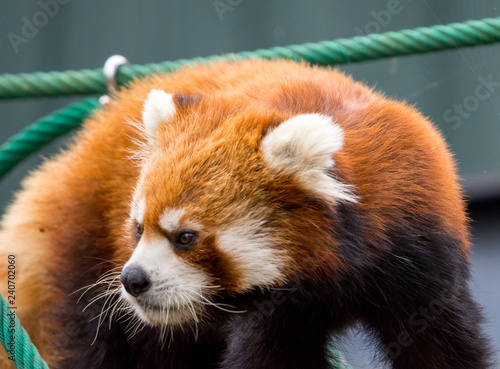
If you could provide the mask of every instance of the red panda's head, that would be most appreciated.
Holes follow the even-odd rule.
[[[332,242],[329,209],[339,202],[356,202],[349,186],[341,182],[335,175],[335,154],[343,145],[343,130],[329,117],[318,114],[302,114],[286,118],[274,112],[263,112],[214,96],[191,99],[159,90],[152,90],[145,101],[142,120],[146,145],[142,155],[141,174],[132,200],[129,233],[135,247],[121,274],[122,296],[142,319],[152,325],[179,325],[194,321],[221,297],[235,296],[252,290],[286,286],[287,281],[300,273],[313,273],[314,265],[335,265],[338,261],[329,250]]]

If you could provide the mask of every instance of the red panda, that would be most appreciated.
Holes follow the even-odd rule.
[[[335,70],[288,61],[248,60],[187,67],[170,75],[155,75],[135,82],[115,95],[111,102],[86,122],[70,147],[46,162],[24,181],[23,188],[2,219],[0,236],[2,261],[11,253],[17,255],[18,316],[51,368],[183,368],[256,369],[328,368],[328,339],[355,323],[363,325],[379,345],[381,354],[393,368],[489,368],[489,342],[481,331],[481,312],[468,287],[470,250],[468,222],[453,160],[439,132],[412,107],[379,94]]]

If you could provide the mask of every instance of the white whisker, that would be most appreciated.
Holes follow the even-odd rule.
[[[100,327],[102,324],[104,320],[107,315],[107,313],[112,306],[112,304],[107,310],[105,305],[109,304],[111,298],[118,293],[119,293],[119,289],[115,287],[112,291],[111,288],[112,287],[115,280],[120,277],[119,276],[115,276],[113,280],[111,280],[106,291],[105,295],[105,300],[102,307],[101,312],[98,316],[98,322],[95,336],[93,342],[90,344],[92,345],[96,342],[98,335]]]
[[[199,296],[202,300],[197,300],[197,303],[198,302],[205,305],[209,305],[214,307],[220,310],[231,313],[244,313],[247,311],[245,310],[229,310],[222,307],[223,306],[231,307],[236,309],[236,307],[232,306],[232,305],[219,303],[215,303],[211,301],[206,297],[199,293],[193,290],[192,291],[190,291]]]

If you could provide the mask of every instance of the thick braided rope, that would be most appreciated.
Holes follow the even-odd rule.
[[[330,340],[327,345],[327,350],[329,357],[329,369],[352,369],[352,368],[345,358],[341,351],[338,350],[335,346],[332,340]]]
[[[81,102],[75,103],[63,109],[58,110],[38,120],[0,146],[0,179],[12,169],[20,162],[47,144],[59,137],[79,127],[83,119],[93,112],[93,110],[101,106],[97,99],[86,99]]]
[[[15,313],[16,309],[10,309],[8,304],[4,297],[0,296],[1,323],[0,332],[0,342],[10,357],[14,357],[13,361],[17,369],[48,369],[47,365],[40,356],[38,351],[31,341],[27,333],[21,325]]]
[[[186,65],[232,59],[264,58],[269,59],[287,59],[298,60],[321,65],[349,63],[398,56],[423,53],[456,48],[488,44],[500,41],[500,17],[474,20],[446,25],[438,25],[394,32],[389,32],[332,41],[325,41],[260,50],[200,58],[180,60],[155,64],[124,66],[120,68],[116,81],[122,85],[136,78],[156,72],[170,72]],[[8,74],[0,75],[0,99],[43,96],[82,95],[87,94],[104,93],[106,89],[102,69],[24,74]]]

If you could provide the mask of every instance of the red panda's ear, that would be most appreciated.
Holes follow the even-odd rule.
[[[155,89],[150,91],[146,100],[145,99],[142,115],[142,119],[145,125],[145,129],[150,143],[154,143],[156,141],[156,137],[159,125],[174,116],[176,109],[172,95],[162,90],[157,90]]]
[[[351,187],[338,181],[327,174],[327,170],[334,166],[333,154],[342,148],[344,137],[342,128],[332,121],[332,118],[319,114],[301,114],[287,120],[266,135],[262,140],[261,148],[265,162],[269,167],[282,172],[292,174],[301,185],[305,189],[335,202],[339,200],[350,201],[356,201],[356,196],[351,193]]]

